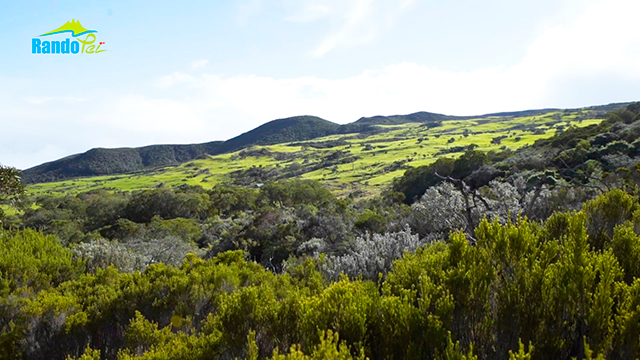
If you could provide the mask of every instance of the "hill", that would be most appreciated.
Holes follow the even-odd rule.
[[[33,183],[57,181],[71,178],[131,173],[147,169],[183,163],[205,155],[214,155],[230,152],[254,145],[266,145],[292,141],[301,141],[338,133],[341,126],[323,119],[311,116],[299,116],[290,118],[274,120],[248,132],[226,141],[217,141],[200,144],[184,145],[155,145],[138,148],[123,148],[113,149],[95,148],[81,154],[72,155],[56,161],[50,162],[25,170],[24,174],[26,183]]]
[[[142,170],[146,168],[164,166],[182,163],[206,154],[213,154],[222,141],[216,141],[202,144],[184,145],[155,145],[138,148],[123,148],[113,149],[95,148],[81,154],[72,155],[56,161],[50,162],[25,170],[24,174],[26,183],[48,182],[62,180],[67,178],[130,173]]]
[[[352,146],[359,144],[372,157],[386,147],[384,160],[372,162],[378,175],[389,174],[418,163],[433,161],[435,156],[460,152],[462,146],[485,143],[496,149],[502,146],[519,147],[530,143],[530,139],[552,136],[554,129],[574,124],[582,124],[582,120],[602,117],[607,112],[624,108],[628,103],[588,107],[583,109],[546,109],[487,114],[478,116],[454,116],[425,112],[402,115],[363,117],[353,123],[341,125],[313,116],[300,116],[274,120],[224,142],[216,141],[202,144],[182,145],[156,145],[137,148],[104,149],[99,148],[34,167],[24,171],[25,182],[29,184],[60,181],[76,178],[151,172],[163,167],[184,164],[195,159],[226,154],[256,146],[267,146],[290,143],[275,150],[279,157],[273,165],[288,159],[288,155],[282,155],[293,150],[295,146],[344,152],[342,157],[355,156]],[[292,174],[316,173],[320,168],[346,166],[333,160],[311,166],[308,161],[302,169]],[[331,155],[317,150],[314,154],[304,154],[307,159]],[[245,159],[234,171],[246,170],[245,165],[259,164]],[[519,139],[511,145],[502,144],[502,139]],[[395,146],[405,149],[394,154]],[[264,179],[269,177],[264,174],[253,179]],[[390,179],[386,176],[377,182],[386,182]],[[360,159],[351,159],[347,162],[361,162]],[[224,175],[232,173],[232,165]],[[451,140],[453,135],[458,135],[460,139]],[[359,180],[366,180],[367,176],[359,176]],[[414,145],[403,144],[407,141],[412,141]],[[430,127],[439,130],[427,131]],[[436,149],[431,152],[425,149]]]
[[[486,152],[517,149],[531,145],[538,140],[549,138],[569,127],[581,128],[600,123],[602,117],[594,110],[562,110],[531,116],[495,116],[442,121],[436,123],[414,122],[395,125],[375,125],[354,123],[338,126],[315,120],[310,122],[328,126],[320,131],[334,134],[312,138],[313,134],[302,131],[297,132],[284,121],[266,124],[255,130],[220,145],[214,149],[215,155],[208,154],[195,159],[162,167],[146,168],[134,173],[106,175],[67,179],[55,182],[31,184],[27,190],[33,194],[48,193],[65,194],[105,188],[129,191],[162,187],[178,187],[182,185],[195,185],[210,188],[220,183],[229,183],[246,186],[252,186],[272,180],[295,178],[319,180],[337,194],[367,197],[379,193],[396,178],[402,176],[406,170],[430,164],[440,158],[457,158],[471,147]],[[247,145],[257,142],[277,141],[277,135],[289,132],[287,139],[307,137],[311,138],[268,145]],[[274,137],[263,139],[256,133],[258,129],[264,134],[271,133]]]
[[[590,109],[549,111],[533,115],[444,120],[436,126],[422,122],[372,126],[369,132],[335,134],[309,140],[251,147],[133,174],[78,179],[29,186],[32,196],[23,196],[6,218],[0,209],[0,324],[0,359],[55,360],[117,359],[121,360],[241,358],[282,360],[331,359],[636,359],[640,351],[640,233],[638,229],[640,209],[640,102],[603,115]],[[20,197],[19,180],[12,170],[0,176],[0,191]],[[357,194],[396,178],[380,195],[359,200]],[[326,186],[349,194],[340,198]]]
[[[338,133],[340,125],[314,116],[296,116],[296,117],[274,120],[264,124],[252,130],[224,142],[217,150],[217,154],[235,151],[253,145],[268,145],[287,142],[306,140]]]
[[[406,115],[380,116],[366,117],[361,118],[354,123],[358,124],[381,125],[395,125],[409,123],[434,123],[446,120],[451,120],[462,119],[465,117],[454,116],[425,112],[419,112]]]

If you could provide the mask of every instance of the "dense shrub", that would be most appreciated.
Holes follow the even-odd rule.
[[[144,256],[132,252],[125,245],[118,242],[110,242],[104,239],[97,239],[90,242],[79,244],[73,248],[74,256],[85,261],[87,272],[94,272],[99,268],[104,269],[112,265],[122,272],[131,272],[137,270],[143,270],[148,261]]]
[[[357,237],[352,246],[345,255],[328,256],[324,257],[324,263],[322,269],[328,279],[338,280],[341,274],[345,274],[352,278],[362,277],[369,280],[377,280],[379,275],[384,275],[391,270],[393,261],[397,260],[403,256],[405,252],[413,252],[421,245],[430,240],[424,239],[421,240],[417,234],[412,235],[411,230],[408,228],[403,231],[397,233],[375,234],[368,234],[362,237]]]
[[[407,229],[398,233],[359,236],[345,254],[300,259],[279,276],[256,263],[244,260],[242,252],[223,252],[207,261],[188,253],[178,266],[152,262],[141,272],[123,273],[106,263],[130,264],[123,256],[132,252],[102,241],[78,245],[73,250],[86,261],[89,272],[80,274],[86,263],[74,261],[72,253],[53,238],[33,231],[2,233],[3,249],[0,259],[3,286],[0,319],[0,358],[64,359],[68,356],[87,359],[104,359],[319,358],[330,356],[335,358],[366,357],[373,359],[513,359],[562,359],[598,357],[616,359],[634,359],[640,350],[640,284],[639,275],[640,237],[636,234],[633,209],[638,200],[624,193],[610,192],[587,204],[584,211],[555,214],[543,224],[515,217],[481,220],[474,233],[475,245],[470,245],[465,233],[452,233],[447,241],[426,241]],[[614,232],[602,244],[590,238],[589,231],[608,236],[610,227]],[[161,243],[133,249],[134,254],[161,249]],[[613,216],[598,223],[592,220],[600,211]],[[494,186],[496,202],[502,189]]]
[[[185,218],[198,218],[205,217],[209,206],[209,198],[206,194],[189,192],[176,192],[166,189],[145,190],[134,194],[124,210],[124,216],[128,219],[140,223],[149,223],[154,216],[159,216],[165,219],[172,219],[180,217]]]
[[[338,199],[322,183],[304,180],[268,181],[259,189],[217,184],[211,191],[192,186],[127,193],[98,191],[62,196],[43,196],[14,223],[41,230],[0,231],[0,359],[302,359],[593,359],[636,359],[640,354],[640,212],[637,196],[640,170],[634,160],[640,154],[638,104],[611,114],[598,126],[560,130],[556,136],[521,150],[483,153],[470,147],[457,159],[440,158],[432,165],[410,169],[379,197],[360,202]],[[328,161],[343,161],[344,153],[336,150]]]
[[[420,199],[420,200],[412,205],[412,212],[411,227],[419,233],[423,237],[433,233],[442,233],[446,234],[452,230],[464,229],[466,226],[465,210],[463,198],[460,192],[449,181],[436,186],[429,188]]]

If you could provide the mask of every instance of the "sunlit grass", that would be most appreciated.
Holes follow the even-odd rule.
[[[301,167],[321,164],[324,159],[337,151],[342,151],[344,156],[356,156],[357,161],[324,167],[303,173],[300,178],[323,181],[336,194],[345,195],[356,189],[368,194],[379,193],[381,189],[403,174],[406,168],[427,165],[435,161],[439,154],[450,151],[454,147],[466,147],[473,144],[481,151],[499,150],[503,148],[515,149],[532,144],[537,140],[553,136],[559,128],[570,126],[581,127],[598,124],[602,119],[584,119],[588,112],[575,112],[567,113],[560,111],[533,116],[492,118],[443,121],[440,127],[428,128],[420,123],[380,126],[388,131],[363,138],[357,134],[339,134],[298,142],[293,146],[289,143],[266,146],[254,146],[246,151],[251,152],[265,149],[272,155],[264,156],[242,156],[243,150],[228,154],[216,155],[182,164],[131,174],[93,177],[30,185],[27,189],[32,194],[50,193],[55,194],[76,193],[96,189],[132,191],[157,187],[173,187],[185,184],[210,188],[216,184],[233,180],[232,173],[256,167],[271,168],[278,166],[284,173],[289,165],[297,164]],[[316,149],[306,144],[338,140],[345,139],[347,144],[330,148]],[[293,158],[282,160],[275,159],[277,154],[294,154]],[[462,151],[444,155],[451,157],[461,156]],[[493,139],[504,137],[499,143]],[[397,168],[389,167],[396,162]]]

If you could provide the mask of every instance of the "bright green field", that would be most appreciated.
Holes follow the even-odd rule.
[[[585,110],[571,112],[565,111],[525,117],[497,117],[465,120],[443,121],[441,126],[429,129],[419,122],[400,125],[381,125],[383,132],[369,136],[358,134],[343,134],[314,139],[303,143],[341,140],[346,141],[346,145],[320,149],[308,146],[290,146],[286,144],[259,146],[229,154],[218,155],[186,163],[133,174],[93,177],[31,185],[26,189],[32,194],[60,194],[75,193],[101,188],[130,191],[164,186],[171,187],[183,184],[196,185],[209,188],[220,182],[233,182],[236,177],[233,172],[259,168],[278,172],[278,178],[297,177],[322,181],[339,195],[345,195],[358,190],[361,197],[376,194],[396,177],[401,176],[407,168],[425,165],[435,161],[438,156],[458,157],[463,152],[440,153],[454,147],[476,144],[482,151],[497,150],[504,146],[513,149],[532,144],[538,139],[550,137],[561,127],[573,126],[582,127],[599,123],[602,119],[596,119]],[[357,159],[347,163],[326,165],[324,160],[332,154],[336,157]],[[492,143],[493,138],[505,136],[499,144]]]

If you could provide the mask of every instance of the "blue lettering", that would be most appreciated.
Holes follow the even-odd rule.
[[[71,42],[70,50],[72,54],[77,54],[79,51],[79,43],[78,41],[75,41]]]
[[[64,54],[69,54],[70,50],[70,39],[68,38],[62,42],[61,47],[61,53]]]
[[[95,41],[95,35],[89,34],[85,40],[66,38],[65,40],[42,40],[38,38],[32,38],[32,54],[67,54],[90,53],[99,53],[107,50],[100,50],[100,46],[92,45]],[[80,43],[83,43],[82,48],[80,48]],[[88,41],[90,36],[92,39]]]
[[[36,38],[33,38],[32,41],[32,54],[40,54],[41,52],[41,40]]]
[[[50,42],[48,41],[42,41],[42,53],[45,54],[49,54],[51,53],[50,48]]]
[[[51,41],[51,53],[54,54],[60,54],[60,41]]]

